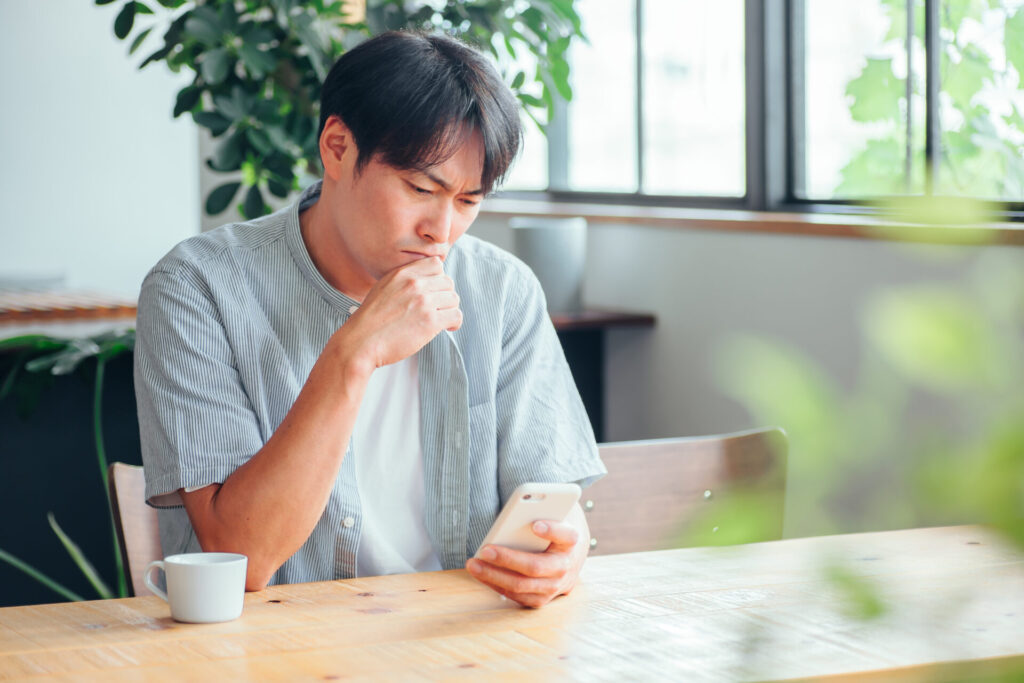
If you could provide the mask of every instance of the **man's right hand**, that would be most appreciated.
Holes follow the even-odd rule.
[[[354,344],[360,355],[373,368],[391,364],[412,356],[443,330],[455,331],[462,325],[462,315],[452,279],[444,273],[441,259],[436,256],[418,260],[390,271],[373,286],[358,310],[339,331],[346,345]]]

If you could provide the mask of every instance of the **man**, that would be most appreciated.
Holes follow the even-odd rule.
[[[183,242],[158,263],[143,282],[139,306],[135,372],[148,501],[159,508],[163,552],[228,551],[248,555],[247,587],[465,566],[477,579],[524,605],[539,606],[572,589],[589,547],[589,536],[579,506],[565,523],[536,524],[534,532],[551,543],[541,555],[487,547],[483,560],[469,560],[514,487],[526,481],[576,481],[585,486],[604,473],[590,426],[555,335],[536,279],[522,263],[489,244],[464,235],[479,211],[479,202],[505,173],[518,151],[521,134],[515,99],[485,58],[451,38],[392,32],[367,41],[339,58],[323,85],[319,145],[325,176],[289,208],[249,223],[229,225]]]

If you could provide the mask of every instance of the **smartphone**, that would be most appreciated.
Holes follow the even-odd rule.
[[[550,542],[537,536],[532,529],[532,523],[541,520],[563,522],[581,495],[581,489],[577,484],[541,483],[526,483],[521,485],[514,491],[490,529],[477,551],[477,558],[481,549],[488,545],[494,545],[532,552],[541,552],[547,549]]]

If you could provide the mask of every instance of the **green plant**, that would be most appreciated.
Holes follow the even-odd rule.
[[[940,1],[941,44],[939,115],[942,127],[938,176],[935,180],[935,193],[993,199],[1024,200],[1024,107],[1004,95],[1011,90],[1024,91],[1024,5],[1004,0],[944,0]],[[889,24],[882,48],[897,56],[867,58],[859,74],[847,84],[851,118],[876,132],[843,168],[836,195],[856,197],[923,193],[926,187],[924,158],[925,138],[923,94],[925,89],[924,72],[916,67],[910,78],[914,101],[908,141],[906,77],[897,66],[906,63],[907,4],[913,4],[915,33],[910,49],[917,54],[924,54],[924,0],[880,0]],[[1002,27],[1002,44],[992,40],[992,27]],[[905,164],[908,148],[915,161],[908,170]]]
[[[43,373],[62,375],[73,373],[85,360],[94,358],[96,363],[93,389],[92,422],[97,463],[107,499],[107,516],[111,527],[112,547],[117,575],[114,589],[106,583],[79,547],[61,528],[52,512],[47,515],[49,525],[71,557],[101,598],[127,597],[127,581],[114,526],[107,479],[107,459],[102,427],[102,401],[106,363],[119,355],[134,350],[135,329],[122,329],[86,338],[64,339],[41,335],[31,335],[0,340],[0,351],[17,353],[16,360],[0,386],[0,401],[12,395],[20,388],[28,399],[23,411],[31,411],[34,398],[38,395],[38,381],[34,381]],[[85,599],[21,559],[0,549],[0,559],[25,573],[69,600],[81,600]]]
[[[241,171],[241,180],[226,181],[211,191],[204,204],[207,214],[221,213],[244,190],[239,210],[245,217],[254,218],[268,211],[263,191],[282,199],[300,186],[300,177],[320,174],[317,134],[319,88],[334,60],[348,47],[370,35],[393,29],[422,29],[448,32],[493,53],[528,114],[540,123],[550,115],[557,94],[566,99],[571,98],[565,54],[573,37],[581,37],[580,20],[570,0],[313,0],[155,0],[160,4],[123,0],[114,22],[114,33],[121,40],[131,39],[129,53],[134,54],[157,28],[163,29],[162,45],[141,62],[140,68],[161,60],[173,71],[192,72],[192,82],[178,92],[172,115],[187,114],[221,141],[207,164],[212,170],[225,173]],[[116,0],[95,0],[97,5],[108,5]]]

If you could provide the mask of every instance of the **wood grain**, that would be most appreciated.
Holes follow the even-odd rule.
[[[600,456],[608,471],[607,475],[585,490],[581,499],[591,533],[592,555],[625,553],[708,544],[712,538],[726,537],[730,543],[775,540],[782,537],[783,507],[788,443],[784,431],[775,428],[711,436],[674,438],[599,444]],[[744,530],[730,527],[728,511],[742,505],[745,513],[758,512],[759,527]]]
[[[58,320],[92,318],[130,318],[136,316],[136,302],[132,300],[87,292],[22,292],[0,291],[0,322],[23,322],[43,320]]]
[[[0,679],[30,678],[126,680],[313,679],[570,678],[590,680],[704,680],[783,679],[871,674],[875,680],[917,680],[943,670],[961,676],[976,669],[949,668],[948,662],[976,659],[978,667],[1021,666],[1024,653],[1024,556],[978,527],[952,527],[780,541],[727,548],[695,548],[590,558],[577,591],[540,610],[524,610],[494,594],[460,570],[274,587],[247,595],[242,618],[225,624],[193,625],[171,622],[166,605],[156,596],[0,609]],[[868,622],[846,615],[843,593],[822,577],[822,566],[842,561],[851,573],[877,586],[890,608],[879,618]]]
[[[146,504],[144,472],[142,467],[115,462],[108,465],[108,483],[111,505],[122,561],[130,579],[128,583],[129,596],[152,595],[145,583],[145,572],[150,562],[163,558],[158,522],[157,511]]]

